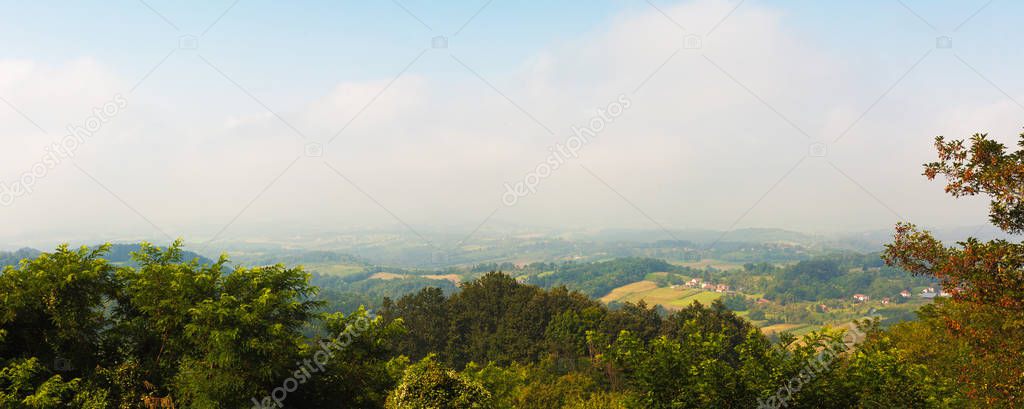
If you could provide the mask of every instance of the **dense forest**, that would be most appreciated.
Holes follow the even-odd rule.
[[[773,280],[763,287],[766,298],[784,303],[796,301],[816,301],[828,299],[843,298],[855,293],[863,293],[876,298],[897,294],[902,290],[912,287],[937,284],[933,279],[909,276],[906,271],[888,266],[871,266],[860,263],[847,257],[824,257],[816,259],[801,261],[791,266],[777,269],[777,273],[772,276]],[[877,254],[873,256],[880,264],[881,260]]]
[[[915,378],[912,373],[874,366],[868,359],[882,359],[874,355],[824,357],[821,351],[846,350],[853,342],[841,330],[823,331],[799,340],[788,338],[773,344],[755,328],[720,304],[694,305],[666,316],[640,303],[612,310],[583,294],[558,287],[548,290],[520,283],[503,273],[490,273],[447,296],[440,288],[428,288],[385,304],[376,316],[362,309],[350,314],[322,312],[306,272],[281,266],[224,271],[225,258],[213,264],[183,261],[179,243],[166,249],[144,245],[134,258],[139,267],[116,266],[101,258],[107,248],[74,250],[63,247],[7,270],[0,280],[5,296],[1,352],[6,361],[0,380],[6,407],[131,407],[141,402],[175,401],[185,407],[252,407],[272,407],[280,402],[285,407],[447,407],[445,403],[423,406],[404,401],[466,399],[468,407],[679,407],[737,407],[780,396],[778,388],[817,360],[836,359],[834,371],[819,374],[818,388],[783,393],[790,406],[820,407],[819,394],[834,396],[836,408],[874,397],[880,387],[894,383],[902,386],[890,397],[904,399],[933,395],[949,385]],[[885,336],[869,323],[864,328],[872,344]],[[847,385],[840,381],[853,375],[849,371],[872,383]],[[906,395],[904,387],[912,387],[917,395]]]
[[[227,257],[208,261],[183,252],[181,241],[164,248],[142,243],[127,260],[111,246],[72,248],[64,245],[51,252],[29,255],[0,274],[0,404],[1,408],[163,408],[308,408],[331,407],[388,408],[768,408],[1021,407],[1024,403],[1024,245],[1001,240],[982,242],[970,238],[951,248],[913,225],[901,224],[879,261],[808,260],[789,267],[749,264],[744,271],[775,277],[763,282],[766,296],[790,300],[822,298],[848,285],[880,285],[905,271],[924,280],[936,280],[952,296],[921,307],[917,319],[884,327],[877,321],[861,321],[856,327],[827,328],[798,337],[785,333],[771,339],[726,305],[737,299],[690,305],[671,312],[636,302],[610,306],[592,298],[655,270],[682,275],[697,272],[639,257],[584,269],[570,264],[537,266],[542,273],[527,278],[495,270],[447,289],[413,281],[405,296],[383,298],[378,309],[351,307],[366,288],[333,282],[333,290],[321,292],[310,272],[280,264],[252,267],[230,266]],[[990,221],[1008,233],[1024,233],[1024,151],[1008,152],[1004,146],[977,134],[970,142],[937,140],[939,161],[925,165],[926,177],[947,177],[947,191],[956,196],[983,194],[991,197]],[[566,285],[583,276],[588,284],[573,291]]]

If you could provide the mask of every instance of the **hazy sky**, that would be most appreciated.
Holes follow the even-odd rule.
[[[920,164],[933,159],[933,136],[965,137],[978,130],[1013,145],[1024,123],[1022,4],[1006,1],[943,1],[790,2],[754,0],[638,1],[451,1],[306,2],[125,0],[61,2],[4,2],[0,16],[0,184],[0,245],[36,237],[184,237],[194,242],[212,238],[235,239],[257,232],[389,227],[536,225],[554,227],[712,228],[776,227],[815,232],[886,228],[902,218],[926,225],[951,226],[983,223],[985,200],[953,200],[942,194],[942,184],[923,180]],[[506,186],[521,182],[533,186],[510,201]],[[581,144],[573,129],[600,129]],[[68,141],[69,126],[89,129]]]

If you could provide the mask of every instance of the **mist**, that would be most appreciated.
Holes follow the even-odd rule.
[[[632,229],[669,230],[775,227],[817,234],[887,229],[899,221],[946,227],[984,225],[985,200],[947,198],[940,182],[923,178],[921,164],[934,159],[934,136],[965,137],[980,131],[1011,145],[1021,129],[1021,82],[1013,69],[1020,55],[997,52],[1022,34],[1008,13],[981,13],[968,21],[956,6],[919,4],[920,18],[893,4],[865,5],[877,19],[841,20],[842,9],[795,10],[774,2],[696,1],[623,6],[541,40],[524,40],[520,46],[504,26],[489,30],[504,6],[482,10],[457,33],[419,26],[435,15],[424,5],[410,2],[409,9],[421,22],[388,3],[373,12],[389,16],[388,24],[368,24],[352,34],[370,49],[380,37],[379,60],[347,60],[371,73],[346,76],[347,67],[318,66],[310,47],[240,46],[223,38],[276,29],[245,18],[274,12],[265,3],[241,4],[211,26],[198,22],[193,33],[183,12],[163,16],[183,28],[161,27],[143,61],[125,62],[131,52],[99,47],[45,55],[20,52],[0,56],[0,132],[1,222],[0,243],[11,245],[50,239],[215,241],[378,228],[418,235],[422,231]],[[55,28],[54,37],[114,36],[115,26],[99,25],[84,33]],[[290,27],[280,27],[280,43],[312,41]],[[141,8],[133,11],[150,26],[166,25]],[[250,69],[253,58],[284,69]],[[397,40],[387,33],[397,24],[410,33]],[[334,33],[311,30],[308,36],[327,42]],[[204,13],[194,20],[212,22],[216,14]],[[515,64],[494,64],[512,57]]]

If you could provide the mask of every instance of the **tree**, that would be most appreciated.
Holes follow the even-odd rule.
[[[430,355],[407,369],[400,384],[389,394],[385,408],[390,409],[479,409],[490,408],[491,395],[480,383],[441,365]]]
[[[122,268],[117,273],[119,288],[113,319],[116,323],[114,337],[120,345],[120,354],[138,358],[141,373],[133,386],[139,394],[147,393],[166,394],[172,379],[177,375],[181,361],[195,344],[193,339],[185,335],[186,326],[191,322],[191,310],[204,301],[217,297],[217,284],[223,274],[227,259],[222,259],[212,265],[199,265],[197,260],[182,262],[182,241],[177,241],[164,249],[142,242],[139,251],[132,256],[138,268]],[[154,386],[147,391],[142,389],[143,380]]]
[[[893,243],[887,246],[884,256],[887,263],[901,267],[916,275],[929,276],[940,280],[944,290],[952,294],[952,302],[936,304],[933,319],[942,321],[949,336],[970,350],[965,357],[954,364],[959,366],[958,382],[974,406],[1021,407],[1024,403],[1024,243],[1014,243],[1004,240],[980,241],[971,237],[953,247],[946,246],[927,231],[921,231],[911,224],[898,224]],[[990,198],[989,218],[992,223],[1007,233],[1024,233],[1024,133],[1017,144],[1023,149],[1009,153],[1004,145],[988,138],[986,134],[974,134],[968,148],[963,140],[946,141],[943,137],[937,137],[935,143],[939,160],[925,165],[924,174],[929,180],[941,175],[946,178],[946,192],[956,197],[984,194]]]
[[[87,386],[79,377],[65,382],[60,374],[54,374],[35,358],[15,360],[8,365],[0,369],[0,408],[54,408],[73,407],[93,409],[102,409],[108,406],[106,391]]]
[[[66,364],[63,369],[77,368],[71,374],[78,375],[96,366],[100,351],[98,346],[107,324],[104,304],[116,296],[115,268],[101,258],[106,246],[93,250],[83,247],[73,251],[63,244],[53,253],[44,253],[33,259],[24,261],[16,268],[7,266],[0,278],[0,328],[7,333],[0,341],[0,357],[38,358],[43,362],[50,363],[60,360]]]
[[[182,407],[250,407],[252,398],[261,396],[295,373],[297,362],[308,355],[317,339],[305,336],[304,331],[316,331],[320,322],[328,332],[344,328],[352,317],[317,313],[316,290],[303,270],[280,265],[251,268],[228,268],[226,258],[201,266],[198,260],[183,261],[182,243],[177,241],[165,249],[143,243],[133,257],[134,265],[115,267],[103,258],[108,246],[71,250],[66,246],[6,268],[0,278],[0,407],[137,407],[141,399],[171,401]],[[359,394],[370,398],[341,400],[342,404],[364,407],[383,406],[385,392],[396,382],[383,366],[390,356],[386,338],[401,326],[400,322],[367,330],[370,339],[357,341],[331,364],[339,371],[312,386],[336,394],[348,390],[330,381],[368,386]],[[343,371],[347,364],[360,370]]]
[[[192,306],[189,310],[187,323],[181,335],[189,340],[189,351],[182,359],[173,383],[182,401],[196,407],[249,406],[250,397],[262,394],[266,387],[291,375],[299,356],[299,350],[307,342],[300,329],[313,317],[317,303],[311,299],[316,289],[308,285],[308,275],[301,270],[277,265],[250,269],[238,268],[230,274],[219,276],[215,282],[216,294]]]
[[[83,380],[90,377],[104,357],[100,345],[109,330],[108,314],[103,306],[115,297],[117,285],[114,276],[114,267],[100,257],[108,246],[92,250],[85,247],[74,250],[63,244],[53,253],[43,253],[32,259],[22,261],[17,267],[7,266],[0,276],[0,408],[52,408],[72,406],[98,408],[106,406],[106,393]]]
[[[416,293],[401,297],[397,302],[391,302],[390,298],[384,300],[381,315],[388,322],[402,317],[407,331],[404,336],[395,338],[395,349],[401,351],[412,359],[421,359],[431,352],[440,352],[445,348],[451,325],[451,313],[448,301],[441,289],[436,287],[427,287]]]
[[[362,307],[350,314],[334,313],[326,315],[323,319],[326,336],[319,337],[303,349],[301,356],[315,365],[323,364],[323,369],[311,374],[305,386],[301,386],[294,398],[289,397],[287,402],[299,408],[312,407],[341,407],[380,408],[384,406],[387,393],[396,386],[401,377],[401,372],[394,373],[391,365],[400,363],[388,361],[394,354],[393,341],[406,332],[402,320],[385,321],[381,316],[374,316]],[[395,361],[407,361],[406,357],[402,356]],[[320,360],[328,358],[325,363]]]

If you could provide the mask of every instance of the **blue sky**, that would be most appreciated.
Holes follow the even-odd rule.
[[[247,71],[277,73],[289,66],[288,61],[297,56],[316,59],[298,69],[319,78],[340,77],[371,78],[390,68],[401,67],[408,60],[407,55],[429,44],[431,35],[451,35],[477,12],[487,1],[430,2],[405,0],[401,4],[431,28],[427,28],[393,2],[315,1],[293,3],[241,0],[205,35],[203,48],[227,61],[247,65]],[[13,41],[5,47],[5,56],[58,60],[73,56],[93,56],[119,65],[127,72],[143,72],[183,35],[203,33],[234,1],[191,2],[150,0],[146,2],[125,1],[33,2],[9,3],[1,17],[0,33]],[[785,20],[811,40],[851,49],[877,49],[879,53],[899,52],[918,40],[927,40],[939,34],[954,34],[965,44],[988,33],[1011,29],[1022,6],[1011,2],[992,2],[956,33],[952,30],[989,1],[909,1],[904,2],[939,30],[938,34],[895,1],[833,2],[750,1],[750,5],[761,4],[777,8],[787,15]],[[452,47],[477,57],[491,70],[515,64],[551,44],[585,35],[624,13],[649,10],[645,1],[588,1],[510,2],[492,0],[452,43]],[[145,6],[146,3],[174,24],[174,28]],[[1013,37],[1006,37],[1007,46],[1015,46]],[[663,7],[672,2],[651,1]]]
[[[481,8],[482,2],[446,2],[442,3],[404,1],[403,5],[421,19],[429,29],[391,2],[317,1],[290,3],[241,0],[202,39],[202,50],[224,62],[246,67],[245,74],[257,78],[261,76],[294,76],[295,80],[372,79],[401,68],[420,50],[429,46],[431,37],[437,35],[451,36]],[[175,46],[179,35],[203,33],[234,1],[186,2],[150,0],[146,2],[179,29],[174,28],[138,1],[105,2],[86,1],[63,4],[43,2],[25,3],[3,13],[1,31],[6,38],[23,38],[4,51],[8,56],[58,60],[73,56],[92,56],[114,63],[126,73],[143,73]],[[485,67],[494,68],[517,64],[537,50],[562,38],[574,37],[606,22],[623,5],[612,2],[594,2],[585,6],[568,2],[547,2],[543,5],[495,1],[487,7],[451,41],[452,46],[478,57]],[[303,59],[303,65],[292,64],[297,58]]]
[[[180,35],[197,35],[210,28],[200,42],[203,55],[222,63],[245,83],[269,83],[312,93],[339,80],[365,80],[385,77],[399,71],[436,35],[450,36],[469,21],[459,36],[450,39],[450,49],[472,60],[481,72],[498,73],[510,70],[548,47],[587,36],[626,14],[650,12],[652,6],[644,1],[548,1],[544,2],[476,1],[435,2],[408,0],[397,2],[313,1],[287,3],[253,0],[203,1],[83,1],[64,3],[42,1],[8,3],[0,17],[0,36],[14,40],[5,44],[4,57],[56,62],[76,57],[93,57],[113,66],[126,77],[142,77],[176,45]],[[886,68],[884,62],[917,52],[940,35],[954,35],[958,52],[983,64],[994,64],[992,74],[997,77],[1014,72],[1007,62],[1019,61],[1018,40],[1024,31],[1017,22],[1024,5],[1003,1],[924,1],[806,2],[749,0],[744,6],[766,6],[783,14],[782,21],[809,43],[818,43],[839,53],[850,53],[852,62],[878,64],[880,69],[902,70],[898,63]],[[427,63],[412,70],[443,77],[450,66]],[[651,0],[659,8],[670,7],[674,2]],[[283,92],[268,86],[267,92]]]
[[[153,235],[156,229],[203,237],[287,226],[336,228],[414,225],[475,226],[499,204],[505,184],[521,180],[578,126],[594,118],[595,110],[623,96],[635,105],[567,167],[543,182],[536,194],[494,215],[494,223],[564,227],[654,227],[658,224],[683,228],[781,227],[809,231],[841,231],[886,228],[904,217],[929,225],[966,225],[984,223],[984,200],[947,200],[938,184],[920,179],[920,164],[931,159],[931,138],[938,134],[961,137],[986,130],[1010,145],[1024,123],[1024,81],[1020,77],[1024,4],[1005,1],[923,1],[805,2],[756,0],[487,2],[481,1],[276,2],[253,0],[194,2],[190,1],[5,2],[0,13],[0,95],[18,109],[0,110],[0,183],[13,183],[69,125],[79,124],[115,94],[124,94],[129,106],[75,153],[76,166],[57,165],[30,196],[0,210],[0,223],[13,227],[9,241],[38,232]],[[307,143],[325,143],[342,128],[346,129],[321,159],[302,157]],[[77,200],[91,217],[72,212],[55,216],[46,209]],[[828,144],[828,158],[803,160],[811,142]],[[704,39],[700,50],[681,47],[687,31]],[[198,49],[178,49],[181,36],[199,35]],[[448,49],[430,49],[432,36],[448,36]],[[953,48],[936,48],[938,36],[951,36]],[[340,180],[328,166],[343,172],[353,184]],[[293,211],[297,197],[309,208]]]

